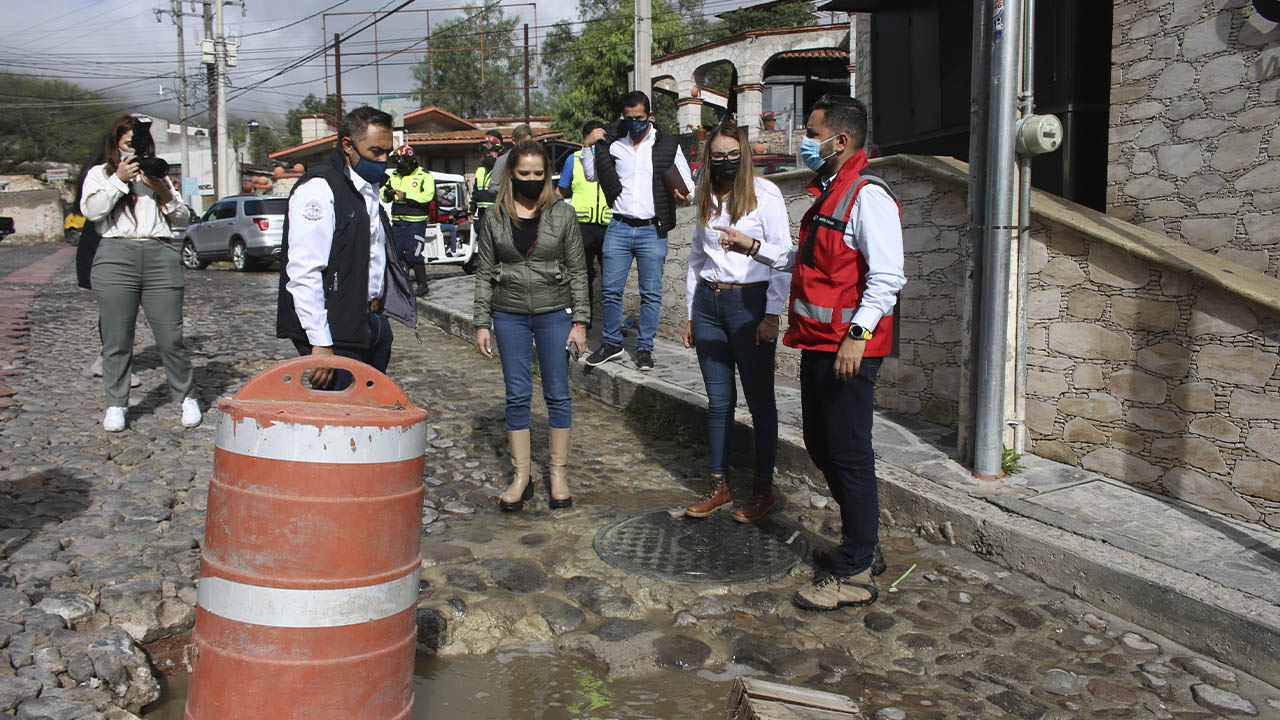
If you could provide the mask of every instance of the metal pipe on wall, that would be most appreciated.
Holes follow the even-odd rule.
[[[1019,208],[1017,320],[1015,392],[1014,450],[1019,453],[1026,453],[1027,432],[1025,427],[1026,411],[1026,392],[1028,376],[1027,349],[1027,316],[1028,298],[1027,263],[1030,239],[1032,157],[1027,153],[1019,157]],[[1019,114],[1022,119],[1030,118],[1034,111],[1034,78],[1035,0],[1024,0],[1023,25],[1022,83],[1019,98]]]
[[[1015,189],[1015,137],[1017,122],[1016,110],[1021,44],[1021,0],[992,0],[991,23],[992,62],[990,80],[986,178],[987,210],[983,230],[984,238],[982,260],[983,269],[979,337],[977,360],[978,372],[976,402],[974,475],[984,479],[1000,476],[1003,444],[1009,291],[1010,254],[1015,235],[1013,196]]]

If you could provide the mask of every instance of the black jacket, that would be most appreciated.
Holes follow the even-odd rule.
[[[664,173],[675,163],[675,154],[681,150],[676,136],[660,131],[655,125],[650,131],[656,133],[653,151],[653,169],[652,178],[654,207],[659,234],[665,235],[677,225],[674,200],[668,193],[662,179]],[[614,134],[616,129],[595,144],[595,159],[596,175],[611,207],[622,193],[623,187],[609,149],[611,144],[622,139]]]
[[[369,348],[371,340],[368,322],[368,276],[370,253],[370,223],[364,200],[348,176],[345,155],[336,148],[328,160],[308,170],[295,186],[295,190],[313,178],[321,178],[328,183],[334,197],[335,228],[329,258],[322,275],[329,329],[335,346],[357,349]],[[395,254],[388,251],[381,299],[384,314],[410,327],[417,327],[416,303],[407,274],[395,259]],[[287,289],[289,252],[289,222],[287,213],[283,228],[277,315],[277,337],[308,343],[308,338],[297,316],[292,295]],[[381,222],[387,239],[392,237],[390,224],[385,212],[380,209]]]

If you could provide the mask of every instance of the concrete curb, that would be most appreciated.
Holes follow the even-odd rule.
[[[933,541],[961,545],[989,559],[1141,625],[1156,629],[1172,640],[1261,679],[1280,677],[1280,609],[1261,599],[1095,539],[1064,530],[1036,519],[1045,508],[1004,496],[985,501],[923,477],[877,457],[882,520],[890,525],[915,531]],[[659,407],[695,428],[705,422],[706,396],[676,386],[616,362],[593,369],[578,363],[570,368],[574,389],[616,406],[637,405]],[[784,423],[780,424],[777,469],[811,488],[825,491],[820,475],[807,456],[800,428]],[[475,336],[470,314],[424,299],[418,303],[421,314],[444,330],[471,343]],[[746,439],[750,430],[738,422],[737,432]]]

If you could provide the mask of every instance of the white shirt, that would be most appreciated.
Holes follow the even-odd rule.
[[[173,189],[173,198],[161,208],[158,204],[154,192],[139,179],[126,183],[113,173],[108,173],[106,164],[92,167],[85,177],[80,205],[81,214],[89,221],[94,222],[100,236],[106,238],[155,238],[172,241],[171,224],[180,224],[188,219],[188,211],[179,193]],[[132,212],[123,211],[111,214],[116,202],[131,191],[137,196]]]
[[[656,215],[653,193],[653,152],[657,131],[652,126],[638,143],[633,142],[629,135],[608,145],[610,155],[613,159],[622,187],[622,192],[611,206],[614,213],[638,219],[653,219]],[[691,190],[694,186],[687,160],[682,150],[677,147],[674,162],[687,188]],[[586,179],[593,182],[597,181],[594,152],[583,153],[583,166]]]
[[[295,189],[288,205],[289,257],[285,270],[288,278],[286,288],[293,296],[296,313],[311,345],[324,347],[332,346],[333,342],[327,318],[322,272],[327,267],[335,229],[333,193],[324,178],[313,178]],[[370,221],[370,247],[367,299],[371,301],[381,297],[387,256],[387,240],[381,220],[379,190],[348,167],[347,174],[363,198]]]
[[[896,203],[883,188],[873,184],[865,184],[852,207],[843,237],[846,245],[862,254],[868,265],[866,286],[851,323],[873,331],[881,318],[892,313],[897,294],[905,284],[903,245],[899,210]],[[763,242],[754,259],[777,270],[791,270],[795,265],[798,246],[786,245],[773,245]]]
[[[730,226],[751,238],[760,240],[762,249],[766,244],[781,247],[791,246],[790,223],[787,208],[781,192],[773,182],[758,177],[753,181],[758,206],[735,223],[731,223],[727,207],[716,207],[708,226],[696,224],[690,249],[686,288],[686,306],[691,318],[694,296],[699,280],[744,284],[769,282],[766,297],[766,314],[781,315],[790,282],[789,273],[765,266],[740,253],[724,251],[718,242],[722,232],[712,229],[717,226]]]

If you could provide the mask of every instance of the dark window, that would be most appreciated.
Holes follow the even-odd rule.
[[[230,219],[235,217],[235,201],[221,203],[215,206],[214,209],[215,214],[214,219]]]
[[[263,199],[264,208],[263,213],[270,215],[286,215],[288,208],[288,198]]]
[[[912,0],[872,14],[872,144],[882,155],[908,153],[968,158],[970,73],[972,65],[972,3],[949,0]],[[1037,5],[1035,43],[1035,111],[1057,114],[1064,123],[1065,142],[1058,151],[1037,157],[1033,162],[1033,185],[1095,209],[1105,209],[1110,73],[1109,30],[1111,26],[1111,4],[1093,0],[1064,0]]]
[[[244,201],[243,208],[243,215],[248,216],[263,215],[266,211],[262,200],[251,199]]]

